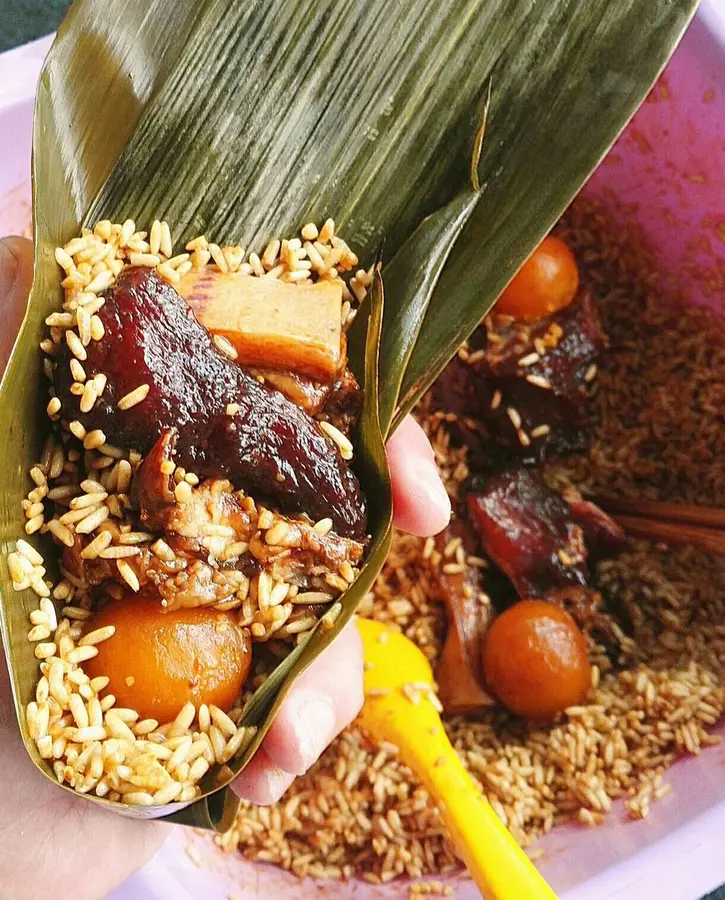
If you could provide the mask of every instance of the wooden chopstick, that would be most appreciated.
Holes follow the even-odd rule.
[[[725,555],[725,509],[689,504],[643,500],[630,500],[606,497],[597,501],[601,508],[610,513],[622,528],[631,535],[664,542],[691,545],[718,555]]]
[[[715,528],[701,527],[680,522],[666,521],[623,515],[614,514],[614,519],[623,528],[625,532],[631,535],[669,543],[685,544],[694,546],[717,555],[725,555],[725,531]]]
[[[603,509],[608,512],[617,513],[662,521],[682,522],[700,526],[712,526],[725,529],[725,509],[691,504],[684,504],[660,501],[621,499],[606,497],[594,501]]]

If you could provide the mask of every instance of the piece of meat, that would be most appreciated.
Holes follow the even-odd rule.
[[[137,555],[124,559],[135,574],[141,588],[150,583],[155,584],[167,610],[218,605],[232,601],[239,590],[246,590],[248,578],[264,569],[274,581],[297,584],[300,590],[324,591],[332,596],[336,593],[324,580],[324,575],[330,571],[326,561],[334,557],[336,548],[323,545],[328,536],[318,536],[320,546],[303,545],[297,550],[276,551],[257,540],[243,556],[225,565],[189,552],[187,539],[170,536],[165,540],[174,555],[169,561],[160,559],[146,546],[140,547]],[[74,546],[63,550],[62,564],[64,570],[93,588],[113,581],[126,586],[114,559],[84,560],[80,554],[88,542],[77,534]],[[311,608],[301,603],[300,610],[309,612]],[[260,550],[260,559],[254,552]]]
[[[309,522],[289,520],[283,546],[271,546],[261,539],[258,532],[256,504],[242,492],[235,492],[230,482],[225,480],[208,480],[191,491],[191,500],[178,504],[171,488],[171,477],[162,473],[162,465],[173,457],[176,435],[172,430],[163,434],[141,464],[134,477],[131,494],[145,528],[175,538],[175,546],[188,555],[227,562],[242,560],[238,565],[245,565],[245,557],[251,554],[254,559],[254,569],[262,567],[281,580],[298,580],[306,574],[317,574],[329,570],[337,574],[345,562],[355,565],[361,561],[365,550],[362,544],[331,532],[319,534]],[[228,556],[230,550],[237,550],[233,557]]]
[[[570,584],[586,587],[588,574],[583,530],[574,520],[567,502],[546,484],[540,473],[535,469],[523,467],[509,470],[485,480],[481,488],[468,495],[469,514],[486,553],[512,582],[520,598],[546,598],[550,591]]]
[[[587,398],[596,360],[606,345],[606,338],[590,296],[586,292],[567,308],[550,317],[531,323],[514,322],[510,317],[491,314],[469,341],[467,365],[459,360],[438,391],[440,408],[480,420],[485,424],[494,440],[517,452],[525,459],[538,460],[547,449],[564,453],[587,445]]]
[[[236,350],[239,364],[243,366],[258,366],[292,372],[331,384],[345,365],[345,340],[342,328],[342,285],[340,281],[322,280],[305,284],[293,284],[274,278],[251,277],[243,273],[223,273],[208,267],[200,270],[191,269],[177,284],[175,290],[189,304],[198,320],[212,333],[224,337]]]
[[[349,369],[345,368],[342,372],[333,386],[331,391],[324,403],[321,410],[324,415],[346,434],[349,434],[356,423],[362,411],[363,399],[363,394],[355,376]]]
[[[432,575],[436,579],[441,597],[446,607],[447,619],[446,635],[435,673],[439,697],[446,713],[453,715],[469,713],[493,705],[494,701],[482,686],[481,662],[483,641],[493,616],[492,604],[482,602],[482,570],[464,563],[464,572],[449,573],[443,572],[443,564],[431,567]],[[457,537],[461,539],[466,557],[475,551],[475,542],[466,523],[455,520],[435,538],[436,549],[442,554],[449,542]]]
[[[176,503],[172,478],[162,471],[162,466],[168,461],[172,463],[179,435],[174,428],[163,431],[146,455],[133,477],[130,494],[133,505],[140,510],[142,520],[149,524],[159,516],[164,516],[169,506]]]
[[[207,481],[190,491],[190,499],[183,504],[177,503],[173,489],[174,479],[162,471],[162,467],[173,460],[179,434],[174,430],[164,432],[146,456],[135,474],[131,488],[131,498],[145,527],[150,531],[175,537],[186,553],[224,559],[226,547],[239,542],[248,543],[256,529],[256,517],[254,503],[250,505],[242,493],[241,499],[234,494],[231,483],[226,480]]]
[[[461,417],[469,417],[478,418],[484,414],[486,405],[485,400],[480,389],[482,378],[479,372],[456,355],[448,363],[431,387],[431,397],[434,410]]]
[[[559,606],[569,613],[586,636],[594,634],[612,643],[617,642],[617,636],[613,627],[613,619],[607,612],[602,611],[603,597],[599,592],[592,589],[576,585],[572,585],[550,591],[545,599],[549,602]]]
[[[145,556],[133,557],[128,560],[134,569],[141,584],[150,581],[156,586],[168,610],[216,605],[233,600],[236,593],[246,582],[239,576],[244,576],[243,572],[234,568],[220,568],[213,566],[201,559],[189,558],[179,554],[176,558],[184,561],[184,567],[178,574],[168,575],[166,568]]]
[[[615,552],[622,549],[626,543],[626,536],[622,527],[600,508],[595,504],[584,499],[579,492],[572,488],[567,488],[562,491],[562,495],[568,504],[572,515],[575,520],[583,529],[587,547],[590,551]]]
[[[483,371],[496,378],[524,377],[532,372],[545,377],[557,395],[568,397],[578,405],[581,401],[579,395],[586,369],[606,346],[606,338],[590,294],[585,291],[570,305],[551,316],[529,323],[512,321],[509,317],[492,315],[486,320],[487,336],[486,352],[481,367]],[[520,362],[528,353],[536,353],[539,359],[528,366]]]
[[[492,395],[489,383],[458,356],[453,357],[431,387],[428,397],[430,410],[443,418],[447,435],[453,447],[465,447],[468,468],[477,472],[495,472],[505,466],[511,457],[510,449],[495,440],[486,422],[487,405]],[[466,516],[464,503],[462,514]]]
[[[343,460],[336,445],[321,430],[316,421],[282,394],[260,383],[217,349],[208,331],[197,321],[178,293],[151,269],[132,267],[122,272],[116,285],[104,295],[106,303],[98,313],[106,332],[103,340],[90,342],[84,367],[89,378],[102,373],[108,380],[102,397],[88,414],[79,413],[78,398],[71,393],[70,350],[62,346],[54,384],[67,419],[79,419],[88,430],[101,428],[109,442],[146,453],[165,430],[178,429],[177,462],[201,478],[228,478],[237,486],[288,511],[303,512],[315,519],[330,517],[337,532],[361,540],[366,532],[365,504],[357,478]],[[143,384],[151,388],[144,400],[127,410],[118,410],[119,400]],[[231,415],[226,412],[232,403],[237,410]]]
[[[256,378],[262,378],[266,384],[284,394],[287,398],[313,416],[321,413],[345,433],[349,434],[359,418],[362,408],[363,396],[355,375],[346,367],[333,383],[323,383],[295,373],[258,368],[248,370]]]
[[[174,553],[174,558],[168,561],[160,559],[146,547],[140,547],[137,555],[124,559],[135,574],[141,588],[149,584],[155,584],[166,609],[191,608],[215,605],[230,601],[245,582],[244,573],[233,568],[221,569],[211,565],[203,560],[184,555],[181,547],[175,547],[172,539],[167,542]],[[64,548],[62,560],[63,569],[93,588],[112,581],[126,586],[114,560],[99,558],[92,560],[84,560],[80,554],[87,543],[80,535],[76,535],[74,547]]]

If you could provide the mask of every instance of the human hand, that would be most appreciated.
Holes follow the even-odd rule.
[[[0,881],[5,899],[14,900],[73,888],[74,900],[95,900],[105,895],[146,861],[158,849],[169,830],[162,822],[133,820],[79,801],[40,775],[19,740],[4,659],[0,658],[0,753],[6,774],[0,798],[0,839],[5,850],[0,856]],[[256,756],[231,786],[238,795],[257,804],[275,803],[298,774],[306,772],[326,747],[356,716],[362,705],[362,649],[357,629],[350,625],[294,684]],[[448,498],[435,468],[432,450],[420,427],[409,417],[387,444],[393,483],[395,525],[420,536],[437,533],[447,525],[451,513]],[[0,375],[4,369],[23,315],[32,277],[32,245],[20,237],[0,241],[0,314],[5,325],[0,331]]]

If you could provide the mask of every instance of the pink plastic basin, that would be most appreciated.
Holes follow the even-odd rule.
[[[636,219],[659,254],[662,273],[684,289],[691,301],[725,313],[725,0],[707,0],[652,95],[587,186],[585,193],[611,201],[612,216]],[[725,855],[721,850],[725,825],[725,744],[676,765],[667,776],[674,790],[653,808],[647,820],[632,823],[616,808],[603,827],[593,830],[572,826],[557,829],[536,845],[545,851],[540,867],[563,900],[636,900],[647,895],[663,900],[694,900],[725,881]],[[242,900],[284,900],[298,897],[343,900],[389,900],[408,897],[407,883],[377,888],[355,881],[346,884],[299,881],[273,867],[250,864],[238,856],[222,857],[208,837],[177,828],[157,856],[139,873],[110,895],[109,900],[227,900],[231,893]],[[0,233],[24,233],[30,224],[29,170],[32,100],[37,76],[49,38],[0,56]],[[473,900],[479,895],[469,880],[451,879],[458,900]]]

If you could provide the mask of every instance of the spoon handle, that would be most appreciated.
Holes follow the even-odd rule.
[[[455,751],[441,730],[437,739],[422,742],[428,745],[421,755],[413,750],[406,761],[414,768],[438,806],[451,838],[485,900],[556,900],[556,895],[508,831],[462,764]],[[436,744],[441,752],[432,766],[429,757],[432,744]],[[415,742],[413,746],[421,747],[421,743]]]
[[[442,793],[435,792],[441,812],[454,842],[484,898],[492,900],[556,900],[556,895],[505,827],[493,809],[472,782],[471,777],[456,758],[444,764],[449,768]],[[432,779],[437,780],[440,776],[434,774]]]

